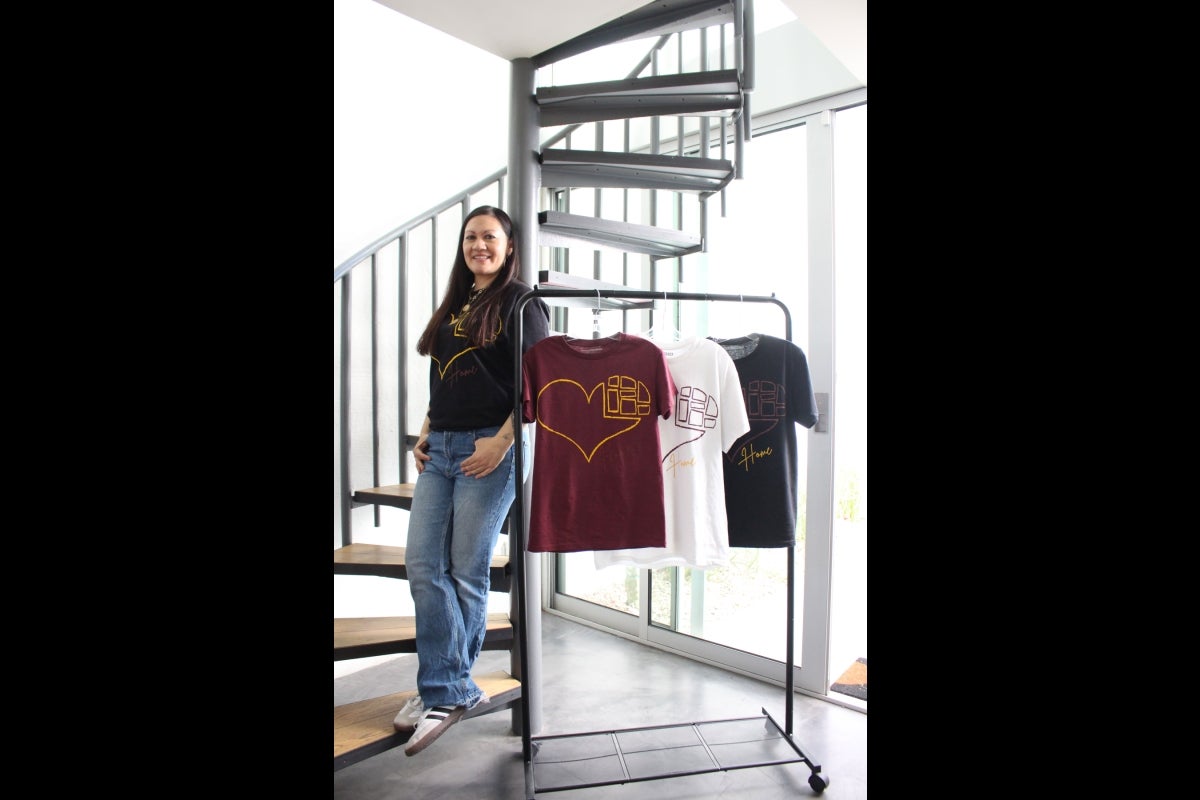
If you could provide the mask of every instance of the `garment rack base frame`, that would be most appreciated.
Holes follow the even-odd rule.
[[[527,800],[535,800],[536,794],[769,766],[804,763],[812,770],[807,782],[816,794],[821,794],[829,783],[818,764],[814,763],[783,730],[764,708],[761,716],[531,737],[533,756],[526,775]]]

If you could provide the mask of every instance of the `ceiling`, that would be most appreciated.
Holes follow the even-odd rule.
[[[650,0],[446,0],[375,0],[382,5],[506,60],[534,56],[616,18],[649,4]],[[867,0],[758,0],[760,6],[770,3],[791,13],[857,78],[866,86],[866,32]]]

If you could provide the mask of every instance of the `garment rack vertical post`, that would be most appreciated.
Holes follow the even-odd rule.
[[[808,781],[815,794],[821,794],[830,781],[793,740],[794,589],[795,577],[794,543],[788,547],[785,680],[785,725],[781,728],[763,707],[762,716],[536,737],[531,734],[530,697],[541,690],[536,681],[527,681],[531,645],[526,625],[530,613],[526,590],[525,557],[527,518],[523,491],[517,490],[510,515],[511,562],[515,565],[517,620],[515,620],[522,691],[520,701],[522,742],[527,800],[533,800],[538,790],[535,763],[537,751],[546,743],[566,743],[580,758],[600,761],[608,756],[615,772],[580,782],[543,785],[539,791],[549,792],[754,767],[803,762],[812,770]],[[791,342],[791,317],[787,306],[773,296],[760,296],[619,289],[597,290],[536,288],[521,297],[516,306],[514,430],[522,430],[523,307],[537,297],[554,306],[553,300],[591,297],[633,300],[663,300],[775,304],[785,316],[785,338]],[[659,750],[700,754],[700,761],[664,772],[630,769],[629,759],[621,750],[622,737],[643,742],[651,739],[665,743]],[[515,474],[524,475],[523,447],[515,448]],[[741,741],[749,730],[769,733],[753,742]],[[640,743],[637,755],[657,750]],[[536,653],[539,663],[536,674],[540,676],[540,641]],[[747,744],[752,748],[753,757],[747,758]],[[788,750],[780,756],[780,744]]]

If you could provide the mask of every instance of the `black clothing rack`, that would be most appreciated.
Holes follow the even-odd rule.
[[[810,768],[809,785],[818,796],[829,785],[820,768],[792,741],[793,719],[794,598],[795,576],[794,545],[788,546],[785,683],[785,724],[782,729],[763,707],[762,716],[544,736],[531,736],[529,685],[525,682],[529,653],[525,565],[526,513],[522,488],[518,486],[510,514],[510,563],[515,565],[517,610],[520,620],[515,620],[522,681],[520,703],[527,800],[533,800],[537,792],[535,761],[541,751],[554,751],[563,761],[544,761],[552,772],[558,764],[570,764],[561,777],[576,778],[591,767],[591,777],[580,782],[543,785],[539,791],[550,792],[668,778],[728,770],[803,762]],[[553,299],[597,298],[597,309],[601,298],[632,300],[673,300],[772,303],[785,314],[785,338],[791,342],[791,317],[787,306],[773,296],[760,296],[619,289],[546,289],[538,287],[522,296],[516,305],[514,432],[522,430],[523,306],[538,298],[554,306]],[[515,448],[515,475],[524,475],[523,448]],[[661,772],[654,769],[673,759],[689,762]]]

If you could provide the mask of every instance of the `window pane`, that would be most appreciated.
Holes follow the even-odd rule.
[[[559,554],[556,572],[558,583],[555,591],[636,616],[639,610],[640,596],[637,569],[630,567],[612,567],[596,570],[593,551]]]
[[[655,570],[652,575],[651,592],[651,619],[654,624],[715,643],[782,661],[786,654],[785,626],[786,620],[787,548],[733,548],[729,566],[703,570],[688,568],[670,568]],[[672,612],[677,614],[677,620],[671,620]]]

